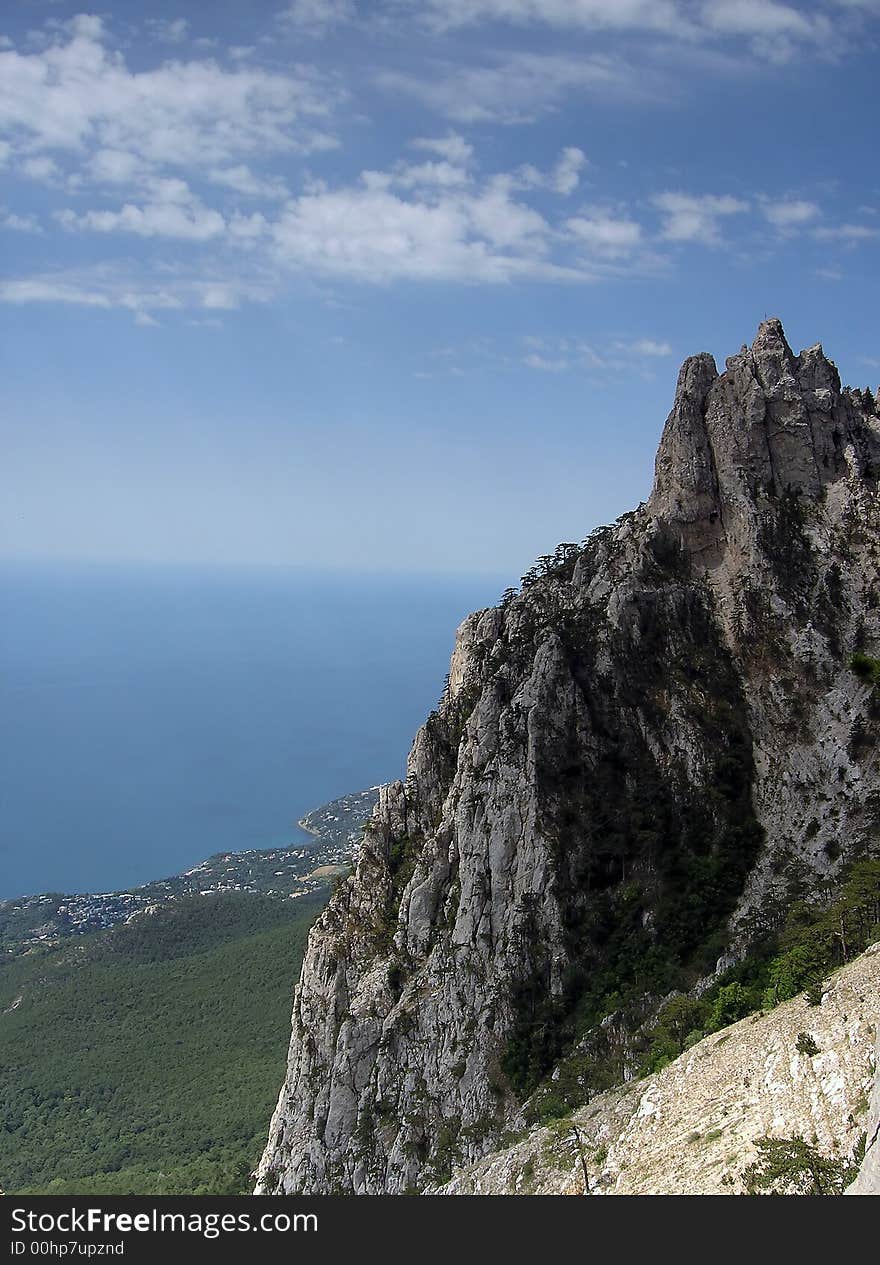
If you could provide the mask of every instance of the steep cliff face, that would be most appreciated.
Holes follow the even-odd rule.
[[[873,396],[845,390],[818,346],[794,357],[777,321],[768,321],[719,376],[711,356],[697,356],[684,364],[657,458],[655,486],[645,506],[540,562],[499,607],[471,615],[459,629],[447,689],[413,744],[405,780],[383,790],[356,867],[314,928],[295,999],[289,1066],[257,1179],[259,1192],[401,1192],[444,1180],[451,1168],[484,1155],[570,1042],[613,1012],[639,1016],[671,989],[691,987],[775,922],[795,886],[877,846],[880,780],[873,738],[877,695],[850,668],[851,653],[880,649],[877,590],[880,427]]]

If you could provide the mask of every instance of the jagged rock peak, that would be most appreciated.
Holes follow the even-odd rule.
[[[781,320],[776,317],[769,317],[760,322],[751,349],[752,353],[756,359],[764,355],[774,358],[783,357],[793,362],[795,358],[791,348],[787,340]]]
[[[818,343],[794,356],[780,321],[775,317],[762,321],[752,344],[727,359],[725,372],[718,375],[713,358],[706,353],[687,359],[680,371],[674,404],[663,433],[656,460],[654,486],[649,502],[650,513],[678,527],[683,544],[710,564],[720,559],[727,545],[742,546],[754,536],[755,518],[765,500],[791,493],[820,494],[829,484],[848,476],[860,478],[875,470],[880,450],[880,429],[841,387],[838,371]]]
[[[686,359],[680,369],[675,396],[675,406],[682,408],[697,403],[701,404],[719,376],[714,358],[711,354],[703,352]]]

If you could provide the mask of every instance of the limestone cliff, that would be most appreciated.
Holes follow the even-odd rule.
[[[849,668],[853,650],[877,654],[880,642],[877,590],[880,424],[872,395],[845,389],[819,346],[794,356],[774,319],[719,373],[707,354],[686,361],[658,452],[654,490],[645,506],[538,563],[499,607],[473,614],[459,628],[446,691],[412,745],[405,781],[384,789],[351,876],[314,927],[295,1000],[289,1066],[258,1175],[259,1192],[396,1192],[423,1188],[490,1150],[566,1047],[613,1011],[635,1022],[671,990],[692,987],[777,922],[794,889],[877,846],[880,776],[873,738],[877,692]]]

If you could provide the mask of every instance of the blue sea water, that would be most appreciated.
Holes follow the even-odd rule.
[[[337,796],[401,775],[413,733],[439,698],[457,624],[469,611],[494,602],[507,582],[504,578],[370,577],[279,569],[4,564],[0,569],[0,899],[42,891],[109,891],[182,871],[216,851],[279,846],[305,837],[295,822],[309,810]]]

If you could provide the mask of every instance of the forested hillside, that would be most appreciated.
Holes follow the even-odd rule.
[[[234,1193],[245,1189],[260,1151],[284,1061],[289,1032],[291,981],[298,975],[308,928],[323,903],[321,895],[288,904],[247,893],[187,898],[114,929],[7,960],[0,967],[0,1186],[8,1192],[143,1193]]]

